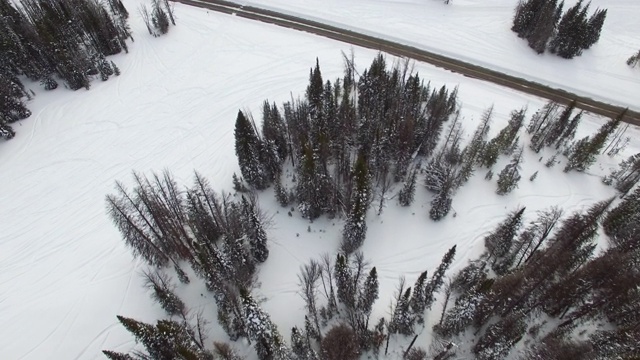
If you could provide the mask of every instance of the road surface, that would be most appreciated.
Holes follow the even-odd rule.
[[[473,78],[484,80],[566,105],[576,99],[576,107],[592,113],[612,118],[616,117],[624,111],[626,106],[614,105],[577,95],[565,90],[555,88],[479,66],[456,59],[398,43],[306,19],[255,7],[242,5],[222,0],[174,0],[174,1],[223,13],[307,32],[359,46],[377,50],[397,56],[408,58],[427,63]],[[622,121],[635,125],[640,127],[640,112],[627,110]]]

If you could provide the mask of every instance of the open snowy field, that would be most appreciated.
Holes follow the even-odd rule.
[[[568,61],[551,54],[538,55],[528,47],[526,41],[519,38],[511,30],[514,9],[519,0],[453,0],[447,5],[440,0],[238,0],[237,3],[262,7],[316,20],[439,53],[510,74],[591,97],[638,110],[640,105],[637,95],[640,91],[640,70],[631,68],[624,62],[640,49],[640,38],[637,34],[637,19],[640,14],[640,3],[636,0],[591,0],[590,14],[597,8],[608,8],[607,16],[599,42],[581,56]],[[566,10],[578,1],[569,0],[564,3]]]
[[[318,56],[325,80],[342,76],[342,51],[349,53],[350,46],[302,33],[176,4],[177,24],[164,38],[150,37],[137,13],[137,0],[126,1],[136,42],[130,44],[130,54],[112,57],[123,74],[106,82],[93,81],[91,90],[40,92],[37,84],[25,84],[39,93],[29,105],[34,115],[15,125],[16,138],[0,142],[0,218],[4,227],[0,237],[0,344],[2,359],[102,359],[101,349],[128,351],[134,346],[134,339],[115,319],[118,314],[149,322],[163,316],[163,311],[149,297],[138,274],[146,265],[132,258],[106,213],[104,199],[118,179],[130,185],[132,169],[145,173],[170,169],[180,184],[190,185],[194,168],[207,177],[218,191],[231,191],[231,175],[239,170],[234,152],[233,126],[238,109],[250,110],[258,120],[264,98],[278,103],[304,94],[309,70]],[[520,188],[504,198],[495,194],[495,182],[486,182],[480,173],[454,197],[453,208],[458,215],[433,224],[427,217],[429,195],[420,187],[413,207],[400,209],[392,198],[381,217],[369,212],[369,233],[362,250],[379,272],[381,291],[372,319],[386,315],[398,277],[405,274],[410,285],[422,270],[432,271],[448,248],[457,243],[458,251],[452,272],[483,250],[482,237],[516,205],[528,205],[528,219],[536,210],[557,204],[569,211],[613,195],[613,190],[602,185],[597,175],[563,174],[561,165],[549,170],[528,150]],[[277,206],[270,191],[263,193],[261,206],[274,216],[269,233],[271,256],[259,271],[260,287],[254,291],[288,340],[290,326],[303,323],[303,300],[296,294],[298,266],[324,252],[334,253],[338,247],[341,220],[321,219],[310,224],[296,216],[291,218]],[[544,101],[416,63],[420,76],[438,85],[459,86],[465,126],[470,134],[485,107],[496,104],[491,137],[505,124],[510,111],[528,105],[530,116]],[[214,303],[198,283],[180,288],[190,306],[202,306],[211,319],[215,318]],[[375,52],[356,48],[355,55],[359,70],[368,66]],[[603,120],[589,117],[581,125],[578,136],[593,132]],[[640,150],[640,131],[632,129],[634,140],[622,156]],[[221,329],[212,324],[210,340],[227,340]],[[605,158],[606,165],[592,167],[595,174],[608,172],[608,166],[620,160]],[[590,78],[597,84],[623,89],[608,80]],[[424,346],[430,329],[425,329],[417,345]],[[536,169],[541,172],[532,184],[527,179]],[[573,62],[588,61],[590,53]],[[458,0],[452,9],[469,3]],[[501,168],[507,159],[501,159],[496,168]]]

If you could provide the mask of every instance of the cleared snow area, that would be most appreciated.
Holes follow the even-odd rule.
[[[38,94],[29,104],[34,115],[16,124],[16,138],[0,142],[0,217],[3,226],[0,235],[0,355],[1,359],[101,359],[101,349],[128,351],[135,346],[134,340],[117,321],[116,314],[151,322],[164,315],[143,288],[140,273],[146,265],[133,259],[105,212],[104,196],[112,191],[116,179],[131,185],[131,170],[147,173],[169,168],[181,184],[190,185],[194,168],[207,177],[218,191],[231,189],[231,175],[238,170],[234,149],[233,128],[238,109],[250,109],[258,120],[262,101],[267,98],[278,103],[304,94],[310,68],[319,57],[324,78],[333,80],[342,74],[342,51],[349,53],[351,46],[326,39],[176,4],[177,23],[164,38],[151,38],[136,12],[136,1],[124,1],[132,16],[130,21],[135,37],[128,54],[111,57],[123,73],[105,82],[93,81],[91,90],[42,92],[37,84],[25,84]],[[452,272],[483,250],[482,236],[518,205],[527,205],[529,218],[537,210],[556,204],[572,211],[612,195],[613,190],[602,185],[597,175],[563,174],[561,165],[549,170],[528,150],[520,188],[504,198],[495,195],[495,182],[486,182],[480,172],[454,198],[455,219],[451,215],[437,224],[427,219],[429,195],[420,187],[414,207],[401,209],[392,198],[381,217],[370,211],[368,236],[362,250],[379,271],[381,290],[373,318],[386,315],[397,279],[404,274],[411,285],[422,270],[433,271],[448,248],[457,243],[458,251]],[[269,234],[271,256],[259,271],[260,288],[253,290],[287,339],[291,326],[303,323],[303,301],[296,293],[298,266],[324,252],[336,253],[342,221],[321,219],[311,224],[277,206],[270,191],[263,193],[261,206],[275,216]],[[415,64],[422,78],[431,79],[434,85],[459,86],[465,126],[470,135],[484,109],[495,102],[492,136],[505,124],[509,111],[528,105],[530,116],[544,101],[425,65]],[[216,317],[212,298],[197,281],[178,290],[192,307],[202,307],[212,320]],[[355,48],[358,69],[368,66],[375,53],[369,50]],[[603,119],[588,118],[580,127],[581,134],[593,132]],[[227,340],[220,328],[212,323],[210,340]],[[604,157],[605,165],[593,167],[594,173],[607,172],[609,164],[620,161]],[[634,140],[625,155],[640,150],[638,130],[634,130]],[[417,345],[426,346],[429,330],[425,329]],[[537,169],[541,172],[533,184],[527,178]],[[252,350],[237,343],[242,352],[252,354]],[[502,168],[507,159],[502,159],[495,169]],[[437,317],[437,304],[430,317]]]
[[[640,110],[640,70],[630,68],[625,61],[640,49],[640,38],[637,31],[637,19],[640,14],[640,2],[636,0],[591,0],[590,14],[597,8],[608,8],[607,17],[599,42],[580,56],[569,61],[548,53],[539,55],[529,48],[525,40],[519,38],[511,31],[513,12],[518,0],[453,0],[447,5],[440,0],[231,0],[238,3],[267,8],[324,22],[424,49],[470,62],[482,66],[608,102]],[[577,0],[566,0],[565,10],[574,5]]]

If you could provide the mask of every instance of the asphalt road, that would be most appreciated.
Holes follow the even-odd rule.
[[[569,104],[573,99],[577,101],[577,107],[589,112],[612,118],[622,113],[626,107],[606,103],[574,94],[568,91],[551,87],[462,61],[409,46],[310,20],[259,8],[237,4],[222,0],[172,0],[174,1],[223,13],[285,27],[318,35],[359,46],[377,50],[397,56],[404,57],[431,64],[469,77],[491,82],[519,91],[554,101],[561,104]],[[640,126],[640,113],[635,111],[627,110],[622,121],[635,125]]]

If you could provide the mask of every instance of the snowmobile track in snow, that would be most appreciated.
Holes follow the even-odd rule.
[[[580,96],[565,90],[555,88],[479,66],[452,58],[413,47],[333,26],[319,22],[268,10],[234,3],[222,0],[172,0],[188,5],[204,8],[215,11],[306,32],[363,47],[377,50],[397,56],[404,57],[427,63],[468,77],[487,81],[525,93],[557,102],[566,105],[574,100],[577,102],[576,107],[592,113],[612,118],[618,116],[628,106],[621,106],[609,104],[586,97]],[[640,127],[640,113],[628,109],[622,121],[635,125]]]

